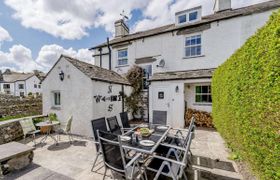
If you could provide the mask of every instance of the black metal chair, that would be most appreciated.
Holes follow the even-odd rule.
[[[102,151],[101,153],[99,142],[97,130],[98,132],[98,130],[107,131],[106,120],[105,122],[105,117],[101,117],[103,118],[96,119],[91,121],[92,128],[93,132],[94,141],[96,148],[96,152],[97,154],[92,167],[91,171],[93,171],[93,170],[95,166],[99,156],[102,155]]]
[[[122,133],[121,128],[119,124],[116,116],[111,117],[107,118],[108,128],[109,126],[109,131],[114,134],[121,135]]]
[[[187,143],[185,148],[184,148],[177,146],[172,145],[168,145],[170,148],[166,156],[164,156],[154,155],[151,160],[148,164],[146,168],[148,170],[156,173],[154,180],[160,179],[160,175],[166,176],[171,178],[175,180],[183,178],[183,179],[187,179],[185,172],[186,167],[188,166],[189,152],[193,134],[193,132],[191,132],[189,137],[188,138]],[[179,149],[180,152],[183,152],[182,156],[177,156],[176,153]],[[171,158],[171,154],[172,152],[176,155],[175,158]]]
[[[128,113],[126,112],[122,112],[121,114],[120,112],[120,116],[122,123],[122,127],[125,128],[131,128],[130,124],[129,123]]]
[[[139,154],[133,157],[133,159],[127,159],[125,155],[125,152],[122,146],[120,139],[117,134],[107,133],[102,131],[98,131],[99,140],[100,146],[101,151],[102,151],[104,163],[105,165],[105,172],[103,178],[104,179],[106,175],[108,167],[113,173],[113,172],[126,179],[134,179],[136,175],[140,175],[136,173],[138,173],[142,176],[145,172],[140,166],[138,162],[138,159],[142,156]]]

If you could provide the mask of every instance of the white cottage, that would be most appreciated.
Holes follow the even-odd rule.
[[[72,133],[91,137],[92,135],[91,120],[103,117],[118,116],[120,112],[124,111],[124,105],[121,92],[128,94],[130,89],[128,81],[120,75],[115,72],[90,64],[62,55],[48,73],[42,82],[43,92],[43,113],[46,115],[50,113],[55,113],[62,124],[66,122],[69,117],[73,115]]]
[[[153,29],[130,34],[129,29],[124,21],[120,20],[115,23],[115,38],[90,49],[94,52],[96,65],[113,70],[119,73],[126,73],[129,68],[135,64],[142,67],[146,72],[146,76],[143,80],[150,79],[150,84],[147,91],[144,88],[143,92],[149,92],[148,115],[151,121],[160,117],[173,126],[182,127],[184,124],[184,114],[186,108],[190,108],[202,111],[211,112],[212,108],[211,89],[211,79],[213,71],[235,52],[251,36],[261,27],[265,24],[272,12],[280,8],[280,0],[274,0],[236,9],[231,9],[231,0],[215,0],[214,14],[202,16],[202,6],[180,11],[175,14],[175,19],[174,23]]]
[[[14,72],[8,69],[2,74],[0,71],[0,93],[13,95],[16,96],[26,96],[30,94],[41,94],[41,81],[35,73],[26,73]]]

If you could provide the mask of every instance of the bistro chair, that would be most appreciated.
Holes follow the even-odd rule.
[[[24,119],[19,121],[20,124],[22,128],[24,136],[24,141],[26,141],[26,137],[30,135],[32,136],[32,141],[34,144],[35,147],[36,145],[35,137],[37,133],[40,133],[40,130],[37,130],[35,126],[34,125],[32,118],[26,118]]]
[[[108,128],[109,126],[109,131],[114,134],[121,135],[122,133],[121,128],[119,124],[116,116],[111,117],[107,118]]]
[[[74,141],[71,131],[73,116],[70,116],[67,121],[66,125],[62,126],[64,125],[60,125],[60,129],[57,130],[57,134],[58,132],[57,136],[58,136],[57,138],[59,142],[60,140],[60,135],[62,134],[66,134],[68,137],[70,143],[72,143],[72,141]]]
[[[181,178],[187,179],[187,177],[185,173],[185,170],[188,165],[188,159],[190,147],[192,139],[193,133],[190,133],[190,135],[187,142],[186,148],[178,147],[180,146],[169,145],[170,149],[166,156],[164,156],[154,155],[148,164],[147,163],[146,169],[148,170],[156,173],[154,180],[155,180],[159,179],[160,175],[162,175],[174,179],[172,180],[177,180]],[[171,155],[170,157],[172,151],[177,152],[175,151],[179,150],[184,153],[182,157],[178,156],[175,156],[175,158],[171,158]]]
[[[141,177],[142,180],[144,174],[146,179],[146,177],[145,170],[141,168],[138,161],[141,157],[141,153],[136,155],[131,159],[126,158],[124,149],[122,147],[121,141],[119,136],[115,134],[103,132],[98,130],[98,134],[100,146],[101,151],[102,151],[105,168],[103,179],[105,178],[108,169],[112,170],[112,174],[116,174],[120,176],[125,179],[135,179],[139,174]]]
[[[105,117],[103,117],[101,118],[92,120],[91,123],[93,132],[93,136],[96,149],[96,153],[97,153],[92,167],[91,171],[94,172],[93,170],[96,165],[98,159],[101,154],[102,156],[102,153],[100,149],[99,141],[98,137],[97,130],[106,131],[107,131],[106,120],[105,122]]]

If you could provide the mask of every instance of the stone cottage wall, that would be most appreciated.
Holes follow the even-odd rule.
[[[0,125],[0,145],[3,144],[13,141],[19,140],[23,138],[23,133],[22,128],[19,122],[20,121],[8,121],[4,122],[1,122]]]
[[[20,116],[38,115],[42,114],[42,98],[41,96],[35,97],[37,98],[32,97],[28,97],[22,98],[14,96],[8,95],[0,94],[0,118],[6,116],[15,116],[22,115]]]

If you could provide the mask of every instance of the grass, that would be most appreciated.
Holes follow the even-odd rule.
[[[25,117],[37,115],[37,113],[35,114],[34,112],[33,114],[27,115],[21,115],[7,116],[0,118],[0,122],[9,120],[13,119],[24,118]]]

